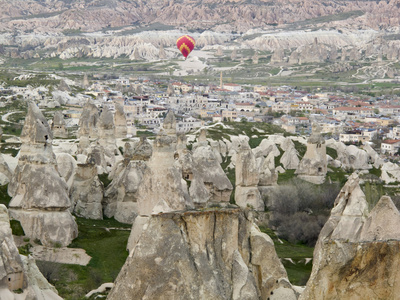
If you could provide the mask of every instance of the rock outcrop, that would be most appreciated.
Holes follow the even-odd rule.
[[[372,167],[368,164],[369,160],[369,156],[367,152],[353,145],[347,146],[344,143],[336,141],[332,139],[327,141],[327,146],[334,148],[337,152],[338,156],[336,160],[340,163],[341,167],[348,170],[352,169],[355,170],[366,170]]]
[[[72,203],[73,212],[79,216],[90,219],[103,219],[103,209],[102,205],[104,192],[104,187],[101,181],[98,179],[97,168],[95,164],[87,163],[85,164],[78,164],[76,170],[74,177],[72,186],[70,190],[70,196]]]
[[[114,122],[115,126],[115,137],[118,138],[126,138],[127,134],[127,124],[123,106],[117,103],[115,106]]]
[[[307,148],[306,152],[299,165],[295,173],[302,179],[316,184],[323,184],[327,170],[326,144],[324,139],[321,135],[319,125],[313,123],[313,131],[311,135],[307,141]]]
[[[259,184],[259,189],[262,195],[268,191],[269,187],[273,186],[277,184],[278,177],[278,173],[275,168],[275,157],[279,156],[280,152],[275,143],[267,139],[263,139],[258,147],[257,147],[252,150],[256,158],[256,164],[257,164],[260,177]]]
[[[0,185],[3,185],[9,183],[12,178],[13,174],[13,173],[8,164],[5,160],[2,154],[0,154]]]
[[[286,138],[281,145],[281,148],[285,151],[282,156],[280,160],[281,163],[285,169],[297,169],[300,163],[298,151],[295,148],[294,144],[290,138]]]
[[[28,112],[21,135],[21,147],[18,164],[13,177],[8,187],[8,192],[12,198],[10,204],[10,214],[12,218],[19,220],[27,236],[33,239],[38,239],[46,246],[53,246],[57,245],[66,246],[77,236],[77,225],[69,210],[71,206],[71,202],[68,196],[68,187],[65,181],[60,175],[56,169],[56,159],[52,149],[52,133],[48,124],[43,115],[35,104],[31,102],[28,107]]]
[[[148,163],[148,167],[144,171],[142,180],[137,191],[137,201],[138,213],[141,215],[149,215],[161,212],[184,210],[188,207],[193,206],[187,196],[187,190],[186,183],[182,178],[182,172],[174,165],[175,161],[174,157],[176,146],[176,136],[170,136],[160,133],[156,138],[153,145],[153,153],[151,158]]]
[[[172,135],[172,136],[176,135],[176,119],[172,110],[169,110],[163,122],[163,129],[167,135]]]
[[[88,100],[86,104],[83,109],[81,116],[79,120],[79,124],[78,137],[86,137],[90,139],[93,139],[98,137],[99,135],[98,130],[98,126],[100,115],[99,109],[96,106],[92,101]]]
[[[61,300],[62,298],[58,296],[58,294],[54,287],[50,285],[40,272],[36,265],[34,259],[20,255],[14,242],[8,216],[7,208],[1,204],[0,207],[0,268],[0,298],[5,300],[10,299],[27,299],[50,300]],[[22,290],[22,293],[13,293],[17,290]]]
[[[237,208],[206,211],[198,211],[167,213],[152,216],[144,219],[139,217],[132,228],[131,236],[135,236],[131,241],[130,255],[117,278],[114,286],[107,299],[178,299],[232,299],[236,300],[253,299],[266,299],[278,289],[284,289],[287,295],[285,299],[290,300],[297,298],[287,278],[286,272],[275,251],[273,243],[269,236],[261,232],[246,216],[244,212]]]
[[[194,176],[194,180],[198,180],[203,183],[208,191],[209,197],[208,196],[210,202],[229,202],[231,193],[233,189],[233,187],[222,168],[218,160],[206,139],[206,133],[205,129],[202,129],[199,137],[199,141],[193,152],[193,163],[197,174]],[[189,190],[191,195],[195,194],[195,186],[191,186]]]
[[[62,112],[58,111],[54,114],[54,115],[51,127],[53,134],[54,137],[64,138],[68,138],[68,132],[66,126],[66,125]]]
[[[258,187],[259,181],[259,175],[255,157],[248,143],[246,141],[240,145],[240,148],[236,158],[235,181],[236,186],[235,193],[235,203],[243,208],[250,207],[258,211],[264,211],[264,204],[261,197]]]
[[[396,279],[399,273],[400,261],[400,234],[398,230],[400,223],[400,214],[389,196],[383,196],[369,214],[364,195],[359,187],[357,175],[353,174],[343,188],[335,201],[335,205],[327,222],[321,231],[314,253],[312,274],[300,299],[396,299],[400,290],[400,284]]]
[[[120,222],[132,224],[138,214],[137,199],[137,192],[143,178],[143,174],[147,168],[147,165],[145,161],[149,160],[152,154],[152,148],[147,139],[141,138],[140,142],[132,149],[129,143],[125,144],[124,160],[120,162],[116,169],[113,179],[106,191],[105,196],[105,208],[104,212],[107,217],[113,217]]]

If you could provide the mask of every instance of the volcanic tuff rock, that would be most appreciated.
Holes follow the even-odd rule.
[[[57,295],[57,292],[53,286],[51,286],[39,271],[33,258],[28,258],[19,254],[18,250],[14,242],[8,216],[7,208],[1,204],[0,207],[0,289],[0,299],[26,299],[49,300],[58,300],[63,299]],[[24,289],[22,294],[14,293],[14,290]]]
[[[32,0],[27,1],[17,0],[10,1],[2,0],[0,4],[3,9],[0,13],[0,17],[3,21],[0,30],[8,29],[10,31],[16,26],[21,30],[30,30],[34,28],[35,32],[55,32],[70,29],[80,29],[84,31],[99,31],[108,27],[121,27],[137,23],[147,24],[157,22],[163,24],[180,26],[182,24],[189,28],[206,28],[215,27],[219,29],[243,31],[256,27],[264,27],[270,24],[280,24],[291,23],[323,16],[347,12],[361,11],[366,14],[350,20],[356,25],[362,27],[367,25],[378,29],[379,25],[385,28],[399,25],[399,9],[394,1],[383,2],[365,1],[344,1],[340,3],[329,1],[323,3],[313,0],[278,1],[272,3],[267,0],[246,2],[238,0],[234,1],[219,1],[213,0],[199,1],[158,1],[154,0],[133,2],[119,1],[105,1],[101,3],[95,0],[83,2],[72,2],[59,0],[39,2]],[[28,15],[37,15],[37,18],[21,18]],[[222,19],[225,24],[220,24]]]
[[[76,161],[72,155],[65,153],[57,153],[56,155],[57,165],[57,169],[62,177],[63,177],[67,184],[69,189],[70,189],[73,182],[76,169],[77,165]]]
[[[117,103],[115,106],[114,122],[115,126],[115,137],[118,138],[126,138],[127,132],[127,127],[126,118],[123,107],[121,104]]]
[[[353,174],[343,188],[335,201],[335,205],[327,222],[321,231],[314,253],[314,257],[312,273],[305,290],[299,299],[395,299],[400,291],[400,285],[397,279],[400,263],[400,235],[398,228],[400,224],[400,214],[389,196],[383,196],[372,210],[368,213],[367,203],[358,183],[358,176]]]
[[[338,156],[336,160],[340,162],[342,168],[347,169],[362,170],[371,168],[368,163],[369,159],[367,152],[353,145],[347,146],[343,143],[331,139],[327,141],[327,146],[334,148],[337,152]]]
[[[258,169],[256,163],[255,157],[247,141],[240,145],[240,148],[236,158],[235,181],[236,186],[235,193],[235,201],[240,207],[245,208],[249,206],[253,207],[256,210],[264,211],[264,204],[261,198],[260,193],[258,189],[259,177]]]
[[[137,197],[138,213],[141,215],[150,215],[155,213],[182,210],[193,206],[186,195],[186,183],[182,178],[182,172],[175,165],[175,161],[174,157],[176,146],[176,136],[169,136],[162,132],[156,138],[153,145],[153,154],[147,165],[148,167],[144,172],[142,180],[137,191]]]
[[[286,272],[276,254],[272,240],[252,223],[240,209],[222,209],[215,211],[194,211],[179,213],[166,213],[138,219],[133,226],[131,234],[135,236],[131,241],[130,254],[115,282],[115,286],[109,294],[108,299],[212,299],[262,299],[266,300],[277,288],[284,288],[290,296],[284,299],[290,300],[298,298],[288,282]]]
[[[57,111],[54,115],[51,127],[53,134],[54,137],[67,138],[68,136],[68,132],[66,128],[66,124],[62,113],[63,112]]]
[[[8,187],[8,192],[12,198],[10,202],[10,213],[11,217],[19,220],[27,236],[34,239],[38,238],[44,245],[49,246],[59,245],[64,246],[68,245],[77,235],[77,226],[69,210],[71,202],[68,196],[68,187],[65,181],[60,175],[56,169],[56,161],[55,156],[52,150],[52,134],[49,126],[43,115],[34,103],[30,102],[28,108],[28,114],[21,135],[22,142],[18,164],[13,177]]]
[[[172,135],[172,136],[176,135],[176,119],[172,110],[169,110],[163,122],[163,126],[162,127],[166,134],[168,135]]]
[[[300,162],[299,166],[295,173],[299,175],[299,177],[305,180],[316,184],[320,184],[324,182],[327,171],[327,167],[326,146],[325,139],[321,135],[321,127],[317,124],[313,124],[313,130],[311,135],[307,141],[307,149],[305,154]]]
[[[204,184],[210,196],[210,201],[215,202],[229,202],[230,197],[233,187],[219,163],[217,158],[211,148],[205,143],[201,144],[200,142],[193,152],[193,160],[195,168],[199,175],[200,179]],[[189,190],[191,194],[193,193],[192,185]]]
[[[299,159],[299,155],[297,150],[295,149],[294,144],[290,138],[286,138],[282,144],[281,143],[281,148],[285,151],[282,156],[280,160],[281,163],[285,169],[297,169],[299,165],[300,160]]]
[[[98,132],[98,125],[99,121],[100,113],[98,109],[94,103],[91,101],[89,99],[83,109],[81,116],[79,120],[79,124],[78,137],[97,138],[99,133]]]
[[[104,187],[97,174],[97,168],[95,164],[86,163],[88,164],[78,164],[76,170],[74,177],[72,186],[70,190],[70,194],[73,210],[74,213],[79,216],[90,219],[103,219],[103,209],[102,204],[104,191]]]
[[[105,194],[105,208],[104,213],[108,218],[113,217],[120,222],[132,224],[138,213],[137,192],[142,181],[143,175],[147,167],[145,161],[133,160],[130,161],[126,159],[121,164],[121,171],[114,177]]]
[[[7,163],[4,158],[2,154],[0,154],[0,185],[3,185],[9,183],[13,175],[12,171]]]

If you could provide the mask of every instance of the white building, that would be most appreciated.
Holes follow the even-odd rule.
[[[386,140],[382,142],[381,147],[381,153],[387,153],[391,155],[392,155],[398,152],[398,150],[400,147],[400,140]]]
[[[177,122],[176,127],[177,132],[182,132],[184,133],[190,131],[190,130],[199,128],[203,125],[202,124],[201,120],[196,119],[192,117],[189,117]]]

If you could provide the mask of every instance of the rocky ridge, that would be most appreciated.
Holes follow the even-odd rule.
[[[396,280],[400,261],[400,235],[397,230],[400,223],[400,214],[389,196],[383,196],[371,211],[369,212],[365,196],[359,186],[359,177],[354,173],[342,189],[337,198],[330,217],[321,231],[314,252],[313,269],[305,290],[298,299],[396,299],[400,286]]]
[[[276,254],[272,240],[258,229],[244,212],[236,208],[210,211],[171,212],[152,216],[145,218],[137,218],[133,226],[130,241],[130,254],[126,262],[116,280],[116,284],[110,293],[107,299],[238,299],[266,299],[278,289],[282,291],[286,300],[297,299],[297,294],[292,288],[287,278],[286,272]],[[148,251],[150,246],[153,251]]]
[[[395,26],[399,24],[398,9],[395,1],[380,2],[368,1],[343,1],[339,3],[331,1],[322,3],[314,0],[277,1],[272,4],[266,0],[256,1],[217,1],[213,0],[201,1],[139,1],[134,2],[126,1],[99,1],[95,0],[74,2],[58,0],[54,1],[26,1],[18,0],[8,1],[2,0],[0,4],[3,8],[0,15],[2,29],[11,29],[16,26],[24,30],[34,28],[38,31],[46,29],[57,30],[79,29],[85,31],[96,31],[109,27],[118,27],[136,24],[160,23],[175,26],[185,26],[189,28],[203,28],[232,29],[241,30],[273,24],[280,24],[291,23],[333,14],[360,11],[365,14],[358,14],[353,22],[378,28],[380,26]],[[228,21],[227,25],[221,24],[221,20]]]

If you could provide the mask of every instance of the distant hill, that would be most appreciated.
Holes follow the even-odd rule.
[[[322,22],[340,22],[352,27],[381,29],[398,26],[400,22],[400,7],[397,1],[376,1],[288,0],[202,0],[141,0],[137,1],[125,0],[0,0],[0,31],[41,32],[60,32],[68,30],[77,30],[88,32],[129,26],[148,25],[154,23],[159,23],[180,28],[190,29],[199,31],[209,29],[216,31],[238,31],[243,32],[255,27],[280,26],[291,24],[305,26],[303,21],[308,20],[307,25],[313,24],[312,20],[316,19],[316,23],[321,24],[321,17],[339,14],[338,18],[322,18]],[[360,12],[356,14],[342,14],[355,11]]]

